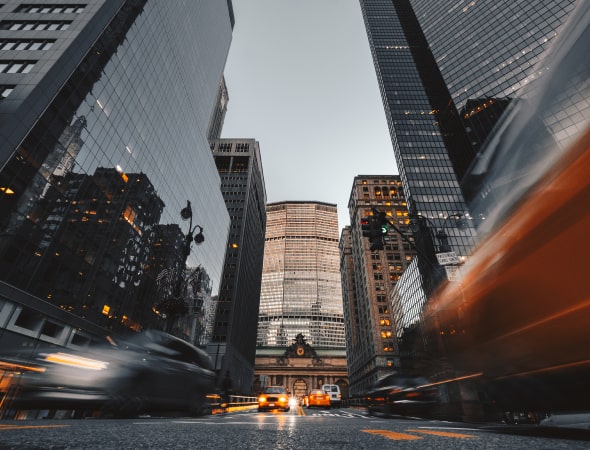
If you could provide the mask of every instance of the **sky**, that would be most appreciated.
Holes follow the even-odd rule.
[[[225,71],[229,101],[222,134],[222,138],[251,138],[259,141],[268,203],[286,201],[318,201],[337,204],[340,230],[349,223],[348,203],[355,175],[389,175],[398,174],[375,72],[358,0],[232,0],[236,21]]]

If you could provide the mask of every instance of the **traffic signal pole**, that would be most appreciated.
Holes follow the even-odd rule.
[[[387,218],[385,212],[372,208],[373,215],[371,218],[379,217],[380,221],[379,228],[383,230],[382,226],[387,226],[385,233],[381,233],[381,237],[387,235],[388,227],[392,228],[401,236],[403,240],[407,242],[418,254],[420,256],[430,263],[433,267],[437,266],[416,246],[414,242],[409,239],[394,223]]]

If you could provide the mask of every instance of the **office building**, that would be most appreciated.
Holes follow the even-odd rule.
[[[418,213],[429,218],[435,230],[442,226],[440,219],[456,213],[468,214],[464,196],[459,193],[454,178],[461,183],[481,146],[511,100],[519,96],[523,89],[546,72],[547,68],[538,66],[544,52],[548,50],[576,4],[575,0],[542,0],[536,3],[505,0],[493,3],[460,1],[450,5],[433,0],[400,0],[393,1],[361,0],[361,6],[394,148],[395,156],[412,214]],[[469,226],[458,232],[455,226],[446,230],[452,249],[465,256],[471,243]],[[553,128],[557,142],[570,138],[576,131],[564,121],[550,118],[546,121]],[[463,192],[471,202],[473,188],[464,186]],[[575,123],[581,123],[580,113],[572,112],[570,118]],[[459,122],[466,130],[467,136],[457,127]],[[455,173],[449,173],[449,162]]]
[[[181,249],[171,285],[183,287],[185,267],[204,269],[209,277],[215,294],[220,283],[230,220],[220,188],[220,180],[206,136],[230,45],[234,22],[231,1],[203,0],[188,2],[164,2],[144,0],[90,0],[83,3],[38,1],[31,3],[7,0],[0,5],[0,302],[0,324],[8,330],[31,339],[46,339],[43,331],[51,308],[38,306],[40,301],[58,308],[52,320],[55,329],[68,324],[64,312],[96,322],[107,330],[140,330],[152,325],[154,305],[139,293],[158,294],[155,271],[151,266],[160,225],[175,225],[177,238],[202,230],[206,240]],[[54,334],[68,344],[69,335],[58,330]],[[187,199],[192,207],[192,214],[187,214]],[[155,296],[153,303],[158,304],[164,298]],[[7,329],[16,323],[27,325]]]
[[[550,49],[562,26],[576,6],[576,0],[540,0],[534,3],[523,0],[503,0],[492,3],[461,1],[449,6],[435,0],[409,0],[457,109],[472,112],[472,118],[478,107],[483,107],[481,99],[513,99],[519,97],[523,88],[543,75],[538,66],[546,51]]]
[[[415,219],[420,232],[416,233],[416,243],[428,256],[428,261],[424,261],[424,270],[432,271],[433,249],[438,242],[430,236],[451,223],[447,219],[454,215],[469,216],[459,181],[475,157],[451,97],[408,0],[393,1],[361,0],[361,6],[393,145],[394,153],[408,205],[410,216]],[[449,227],[444,230],[448,237],[448,243],[458,255],[467,255],[472,244],[472,228]]]
[[[336,205],[322,202],[287,201],[267,204],[267,222],[264,253],[257,345],[261,347],[279,347],[285,350],[300,333],[314,348],[345,348],[343,313],[338,248],[338,221]]]
[[[208,140],[213,146],[213,142],[217,139],[220,139],[227,110],[229,99],[228,92],[224,77],[222,77],[219,87],[213,111],[208,128]]]
[[[220,139],[212,142],[212,150],[217,168],[221,178],[221,189],[231,221],[220,288],[218,297],[212,336],[208,348],[209,353],[214,360],[218,371],[231,377],[234,391],[244,394],[252,393],[256,347],[256,340],[265,239],[266,217],[266,193],[259,144],[255,139]]]
[[[395,324],[396,318],[390,300],[392,293],[402,274],[416,255],[413,245],[413,238],[409,229],[409,215],[400,177],[396,175],[358,175],[354,180],[349,202],[350,225],[343,229],[340,241],[341,274],[346,336],[347,362],[351,396],[363,395],[377,379],[399,366],[400,353]],[[368,239],[363,236],[361,221],[374,215],[375,210],[385,212],[390,228],[385,236],[382,250],[370,251]]]

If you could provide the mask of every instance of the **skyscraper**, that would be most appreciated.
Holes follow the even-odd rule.
[[[208,346],[208,351],[216,363],[216,369],[224,375],[228,373],[232,380],[234,390],[243,393],[251,393],[253,384],[258,314],[259,308],[264,251],[266,220],[266,193],[259,144],[255,139],[220,139],[213,142],[213,154],[221,179],[221,189],[231,221],[225,256],[222,279],[219,292],[211,342]]]
[[[533,3],[522,0],[501,0],[493,3],[460,1],[451,6],[435,0],[409,0],[456,107],[460,109],[468,107],[468,102],[483,98],[512,99],[520,95],[521,89],[542,75],[536,69],[544,54],[551,46],[576,4],[576,0],[539,0]]]
[[[363,15],[394,148],[394,152],[412,215],[419,214],[429,219],[431,228],[440,229],[449,215],[460,213],[468,215],[464,194],[473,195],[469,186],[458,189],[478,150],[511,100],[519,95],[523,87],[542,76],[547,68],[535,67],[552,42],[575,5],[575,0],[542,0],[533,4],[523,0],[488,3],[463,0],[450,5],[434,0],[360,0]],[[469,254],[471,227],[450,227],[446,230],[451,248],[461,255]],[[574,134],[576,129],[566,125],[568,121],[549,119],[558,141]],[[581,122],[572,111],[571,122]]]
[[[573,0],[542,0],[535,2],[502,0],[492,4],[464,1],[456,3],[451,7],[435,0],[409,0],[439,69],[475,150],[479,151],[503,113],[515,99],[520,105],[511,105],[530,112],[532,106],[523,104],[529,96],[524,93],[538,80],[544,77],[551,69],[542,62],[548,50],[552,48],[557,37],[562,31],[562,26],[581,2]],[[578,105],[568,111],[561,102],[557,114],[549,108],[544,111],[536,111],[538,132],[551,134],[557,146],[563,147],[576,133],[584,115],[574,93],[566,94]],[[473,202],[477,186],[470,185],[473,179],[465,179],[462,174],[460,178],[468,203]]]
[[[288,347],[299,333],[314,347],[344,348],[345,344],[338,244],[338,221],[336,205],[320,202],[287,201],[267,204],[267,222],[265,242],[257,345],[269,347]]]
[[[407,200],[410,216],[416,219],[421,232],[417,234],[417,245],[426,252],[434,246],[429,231],[435,232],[444,227],[448,218],[453,215],[469,216],[459,182],[474,158],[474,154],[453,102],[411,6],[409,0],[361,0],[361,6],[393,145],[394,153]],[[467,255],[472,242],[473,231],[469,227],[462,229],[452,227],[446,230],[450,247],[459,255]],[[423,261],[425,271],[430,270],[431,261]]]
[[[399,365],[400,352],[395,330],[395,317],[390,300],[394,287],[416,253],[413,247],[413,237],[409,236],[407,242],[405,234],[410,234],[408,228],[408,211],[404,193],[399,175],[358,175],[354,180],[349,202],[351,225],[344,228],[340,241],[341,273],[346,335],[347,362],[351,395],[363,395],[378,378]],[[375,210],[386,212],[386,219],[393,225],[384,238],[384,249],[379,251],[370,251],[367,239],[362,235],[361,220],[372,216]]]
[[[221,138],[222,129],[229,100],[228,92],[224,76],[220,83],[215,103],[208,130],[208,139],[210,143],[217,139]]]
[[[158,224],[177,224],[181,234],[189,233],[179,214],[190,200],[194,221],[204,231],[205,241],[192,249],[184,263],[191,268],[204,267],[216,289],[219,283],[230,220],[219,187],[219,177],[207,140],[207,131],[232,37],[233,19],[231,1],[203,0],[191,2],[163,2],[143,0],[92,0],[77,4],[40,1],[30,4],[9,0],[0,5],[0,289],[9,300],[15,287],[72,313],[89,318],[102,317],[105,328],[120,329],[145,327],[152,306],[133,303],[146,276]]]

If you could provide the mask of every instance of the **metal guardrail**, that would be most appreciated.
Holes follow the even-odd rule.
[[[217,394],[208,395],[209,403],[211,410],[211,414],[223,414],[223,413],[240,411],[254,409],[258,407],[257,397],[253,396],[230,395],[228,399],[223,399],[221,395]]]

